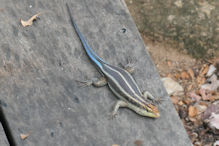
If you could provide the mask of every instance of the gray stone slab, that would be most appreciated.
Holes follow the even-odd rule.
[[[116,100],[116,98],[108,87],[99,88],[89,87],[81,88],[77,86],[76,79],[81,80],[85,80],[94,77],[100,77],[100,75],[91,63],[85,53],[77,36],[70,23],[69,17],[66,10],[65,2],[61,1],[43,0],[34,1],[24,0],[14,2],[11,0],[1,0],[0,23],[0,98],[3,103],[3,109],[16,143],[18,146],[53,145],[61,146],[78,145],[99,146],[115,144],[133,146],[136,140],[142,140],[145,146],[153,145],[172,146],[176,145],[183,146],[192,145],[178,116],[160,80],[160,78],[154,66],[135,25],[130,16],[127,8],[122,0],[76,0],[69,2],[75,20],[84,35],[96,53],[100,56],[107,62],[113,65],[126,64],[129,57],[136,61],[136,70],[133,76],[142,90],[146,89],[159,98],[166,98],[168,100],[160,105],[161,117],[157,119],[142,117],[127,109],[120,109],[117,117],[113,120],[109,119],[109,115]],[[39,12],[45,12],[32,26],[24,28],[19,24],[19,18],[27,19],[34,14]],[[31,131],[31,135],[26,139],[22,141],[19,137],[21,133],[27,133]],[[126,28],[125,34],[121,29]]]
[[[9,146],[9,144],[7,140],[7,138],[4,131],[2,126],[0,122],[0,146]]]

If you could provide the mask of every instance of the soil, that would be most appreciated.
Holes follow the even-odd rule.
[[[148,37],[143,34],[142,33],[142,37],[147,47],[147,51],[149,51],[154,63],[156,66],[161,77],[165,77],[168,74],[177,71],[181,71],[189,69],[197,63],[197,60],[188,55],[186,52],[181,51],[177,48],[172,46],[169,45],[165,42],[156,42],[152,40]]]

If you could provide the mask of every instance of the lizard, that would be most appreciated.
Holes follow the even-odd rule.
[[[68,4],[66,3],[67,10],[70,17],[70,19],[71,23],[77,34],[87,55],[97,68],[99,72],[104,76],[100,78],[101,79],[94,81],[90,81],[92,82],[88,85],[93,85],[97,87],[101,87],[107,85],[107,83],[109,87],[112,91],[118,98],[119,99],[116,103],[113,109],[112,116],[113,117],[116,115],[119,108],[123,107],[128,108],[140,115],[152,118],[156,118],[160,117],[160,113],[157,106],[152,102],[151,102],[154,97],[147,91],[141,92],[136,82],[132,76],[131,75],[131,74],[133,70],[129,68],[124,69],[119,67],[113,66],[107,63],[95,53],[88,43],[87,41],[80,31],[76,23],[75,22]]]

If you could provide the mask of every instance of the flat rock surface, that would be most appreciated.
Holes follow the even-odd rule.
[[[17,145],[22,146],[51,145],[56,146],[67,146],[71,145],[90,146],[101,146],[106,145],[110,146],[114,144],[131,146],[135,145],[136,140],[142,142],[144,146],[176,146],[188,146],[192,145],[176,112],[162,84],[159,76],[139,34],[134,22],[131,18],[127,8],[122,0],[76,0],[69,2],[71,10],[77,24],[92,48],[100,56],[107,62],[113,65],[126,64],[129,57],[135,62],[136,70],[133,75],[141,90],[145,89],[151,92],[155,96],[162,99],[168,99],[159,106],[161,117],[157,119],[153,119],[139,116],[129,109],[120,109],[118,116],[114,119],[109,119],[109,115],[112,111],[112,108],[116,101],[116,98],[107,86],[100,88],[88,87],[80,88],[75,80],[87,80],[92,78],[101,76],[89,60],[71,24],[64,1],[41,0],[35,1],[23,0],[15,2],[11,0],[0,0],[0,48],[0,99],[2,103],[2,107],[13,137]],[[26,20],[38,12],[43,12],[33,25],[25,28],[20,25],[19,18]],[[24,140],[19,139],[21,133],[29,133],[29,137]],[[127,30],[124,33],[123,28]]]
[[[8,142],[5,134],[2,126],[0,122],[0,146],[9,146],[9,143]]]

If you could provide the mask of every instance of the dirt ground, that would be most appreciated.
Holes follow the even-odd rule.
[[[168,73],[178,70],[179,71],[188,70],[186,69],[190,68],[195,65],[197,61],[186,53],[186,52],[181,51],[181,53],[178,48],[169,45],[164,42],[157,42],[153,41],[149,38],[144,35],[142,35],[143,39],[152,58],[159,72],[161,77],[165,77]],[[168,65],[168,62],[171,62],[171,65]]]

